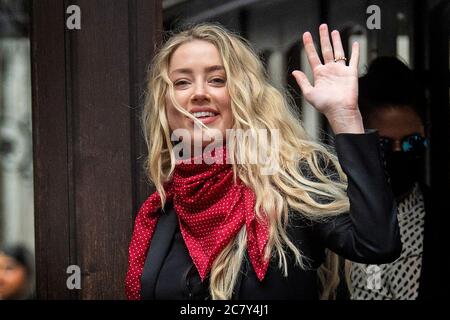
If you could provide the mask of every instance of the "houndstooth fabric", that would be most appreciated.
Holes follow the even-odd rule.
[[[416,184],[411,193],[402,201],[398,205],[398,219],[403,247],[401,255],[397,260],[392,263],[377,265],[372,265],[353,263],[350,270],[350,285],[351,299],[358,300],[413,300],[417,298],[418,293],[422,259],[425,210],[422,192],[418,184]]]

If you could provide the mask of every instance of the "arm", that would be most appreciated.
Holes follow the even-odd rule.
[[[366,263],[384,263],[392,261],[399,256],[401,249],[400,237],[396,213],[396,207],[390,186],[387,184],[378,143],[378,137],[375,132],[365,133],[358,105],[358,73],[359,47],[357,43],[353,43],[350,61],[347,66],[339,32],[335,30],[331,33],[331,42],[327,25],[323,23],[319,28],[321,50],[324,64],[320,60],[309,32],[304,33],[303,40],[306,54],[313,73],[314,81],[312,86],[303,72],[297,70],[292,73],[301,89],[306,100],[327,117],[333,131],[336,135],[336,149],[339,161],[348,178],[348,187],[347,192],[350,202],[350,212],[334,218],[329,222],[317,226],[319,239],[325,246],[351,260]]]
[[[371,264],[378,264],[391,262],[400,256],[402,247],[397,218],[396,206],[391,189],[387,182],[378,142],[378,133],[373,130],[363,134],[350,134],[346,133],[336,135],[335,142],[336,150],[340,164],[348,179],[347,193],[350,203],[349,213],[338,216],[325,223],[316,224],[314,228],[318,241],[336,253],[352,261]]]

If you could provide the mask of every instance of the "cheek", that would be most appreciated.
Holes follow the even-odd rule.
[[[166,116],[170,129],[173,130],[173,126],[175,121],[175,118],[174,107],[171,105],[166,104],[166,106],[165,110]]]
[[[227,129],[228,128],[232,128],[233,124],[233,114],[230,106],[229,108],[227,108],[225,119]]]
[[[13,272],[3,279],[8,283],[10,287],[17,288],[21,287],[25,281],[26,277],[25,272],[21,270],[17,270]]]
[[[165,110],[168,123],[171,130],[173,130],[179,127],[182,120],[183,120],[184,116],[184,115],[179,112],[175,107],[170,99],[171,98],[166,98],[166,106]],[[176,102],[180,103],[179,101]]]
[[[231,98],[227,95],[225,95],[222,100],[222,105],[223,109],[222,113],[224,114],[224,119],[226,123],[228,128],[231,128],[233,123],[233,116],[231,106]]]

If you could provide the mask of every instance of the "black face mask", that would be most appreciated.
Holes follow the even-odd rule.
[[[387,137],[380,137],[380,144],[386,163],[386,168],[390,177],[391,185],[395,196],[398,197],[405,194],[411,190],[416,182],[423,182],[425,153],[428,146],[428,139],[424,138],[418,133],[413,133],[413,134],[403,137],[400,143],[401,151],[392,151],[394,140]]]
[[[385,156],[386,162],[386,168],[390,176],[390,180],[394,195],[397,197],[405,194],[411,190],[416,182],[423,181],[423,174],[425,154],[424,152],[415,152],[413,153],[409,152],[397,151],[395,152],[391,152]]]

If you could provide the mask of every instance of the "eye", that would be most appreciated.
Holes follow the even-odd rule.
[[[176,86],[188,84],[190,83],[186,80],[177,80],[179,81],[175,81],[174,84]]]
[[[222,78],[214,78],[209,81],[212,82],[214,84],[219,84],[221,85],[226,83],[226,80]]]
[[[187,89],[189,87],[190,83],[188,80],[177,80],[179,81],[175,81],[174,84],[173,84],[176,89],[181,90]]]

